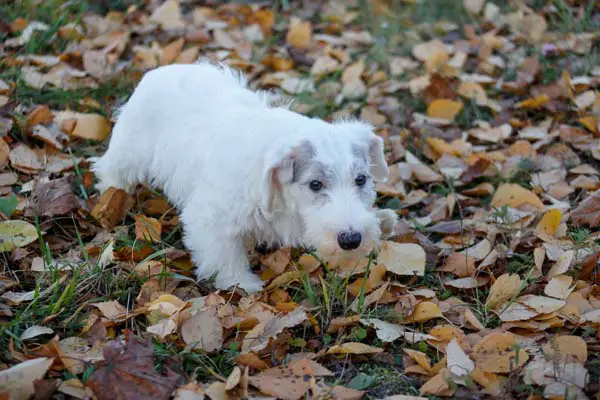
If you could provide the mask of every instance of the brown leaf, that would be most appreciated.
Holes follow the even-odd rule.
[[[479,342],[473,348],[473,352],[471,353],[478,368],[485,372],[496,373],[508,373],[522,366],[528,361],[529,357],[526,351],[522,348],[517,347],[516,337],[511,333],[492,332]]]
[[[28,114],[26,122],[26,126],[29,128],[39,124],[44,125],[51,123],[54,117],[50,109],[47,105],[39,105]]]
[[[4,399],[27,399],[34,394],[34,381],[43,378],[47,371],[53,363],[54,358],[35,358],[18,364],[8,369],[0,371],[0,383],[1,397]]]
[[[103,228],[109,230],[115,227],[118,223],[122,221],[128,211],[133,205],[133,198],[125,191],[111,187],[103,193],[99,201],[92,211],[91,216],[97,220]]]
[[[570,217],[571,221],[576,224],[588,225],[593,228],[600,226],[600,189],[592,193],[573,210]]]
[[[460,277],[468,277],[472,275],[475,271],[475,259],[464,254],[458,253],[451,253],[446,260],[446,264],[440,269],[445,272],[450,272]]]
[[[223,329],[220,321],[217,315],[217,311],[216,307],[210,307],[200,311],[184,322],[181,328],[182,338],[186,344],[193,344],[195,349],[199,349],[208,352],[216,351],[222,348],[223,344]]]
[[[161,237],[162,230],[162,226],[160,221],[156,219],[151,217],[147,217],[143,215],[137,215],[135,218],[135,227],[136,239],[144,241],[156,242],[160,241]]]
[[[169,399],[178,381],[181,377],[166,366],[166,375],[158,373],[154,368],[154,354],[150,340],[143,341],[129,334],[124,345],[119,341],[112,341],[104,347],[104,353],[105,361],[96,367],[89,379],[85,381],[85,385],[91,389],[98,400],[143,399]]]
[[[311,384],[314,384],[315,377],[334,376],[331,372],[316,362],[308,359],[301,359],[291,363],[287,366],[279,366],[264,371],[250,378],[250,383],[254,386],[258,388],[264,393],[285,400],[296,400],[305,396],[311,388]]]
[[[72,190],[72,183],[69,177],[56,179],[49,182],[36,185],[31,200],[31,205],[26,211],[26,215],[31,216],[37,215],[47,217],[52,217],[69,214],[73,211],[78,209],[80,205]]]
[[[63,111],[55,114],[55,122],[60,125],[64,131],[70,135],[76,137],[89,140],[101,141],[109,137],[111,127],[107,119],[100,114],[92,113],[79,113],[68,111]]]
[[[248,332],[242,344],[242,354],[253,351],[253,352],[257,352],[263,349],[268,345],[270,340],[275,338],[286,328],[293,327],[303,322],[308,318],[303,307],[299,307],[290,313],[279,317],[275,317],[265,322],[261,322]]]
[[[286,36],[286,42],[290,45],[300,50],[304,50],[308,48],[311,42],[312,36],[312,25],[310,21],[303,21],[297,18],[292,17],[290,23],[288,32]]]

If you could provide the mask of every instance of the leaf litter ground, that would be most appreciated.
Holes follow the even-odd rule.
[[[496,2],[482,0],[394,1],[287,1],[246,4],[181,0],[72,2],[23,0],[0,5],[0,242],[3,270],[0,279],[0,391],[2,398],[193,399],[277,398],[361,399],[469,398],[588,399],[598,398],[600,373],[600,287],[598,281],[600,206],[600,7],[596,2],[571,0]],[[255,270],[267,283],[264,292],[250,296],[239,290],[215,291],[209,282],[195,284],[188,252],[183,248],[177,212],[160,193],[140,186],[133,195],[112,189],[98,196],[88,159],[104,152],[117,110],[145,72],[164,64],[194,62],[201,57],[222,62],[247,73],[253,87],[278,91],[293,98],[295,111],[327,119],[357,116],[373,123],[384,140],[392,179],[378,186],[378,207],[394,209],[401,218],[379,250],[368,258],[347,261],[320,260],[300,249],[253,250]]]

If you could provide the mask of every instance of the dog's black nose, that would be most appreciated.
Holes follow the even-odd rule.
[[[340,247],[344,250],[351,250],[355,249],[359,247],[361,243],[362,237],[360,233],[355,231],[350,231],[348,232],[343,232],[338,235],[337,240]]]

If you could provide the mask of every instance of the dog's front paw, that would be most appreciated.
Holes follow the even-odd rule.
[[[376,211],[377,219],[378,219],[383,238],[388,238],[394,234],[395,227],[397,222],[399,218],[395,211],[388,209],[380,209]]]
[[[245,290],[248,294],[252,293],[259,292],[263,289],[264,283],[258,276],[249,271],[234,278],[230,277],[226,277],[222,278],[217,276],[215,283],[216,288],[224,290],[236,285],[240,288]]]

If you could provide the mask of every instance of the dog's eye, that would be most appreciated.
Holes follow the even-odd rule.
[[[356,177],[355,180],[356,185],[361,186],[363,186],[366,182],[367,179],[366,176],[361,174]]]
[[[317,180],[314,180],[309,183],[309,185],[310,189],[315,192],[317,192],[321,190],[323,186],[323,184],[322,182]]]

